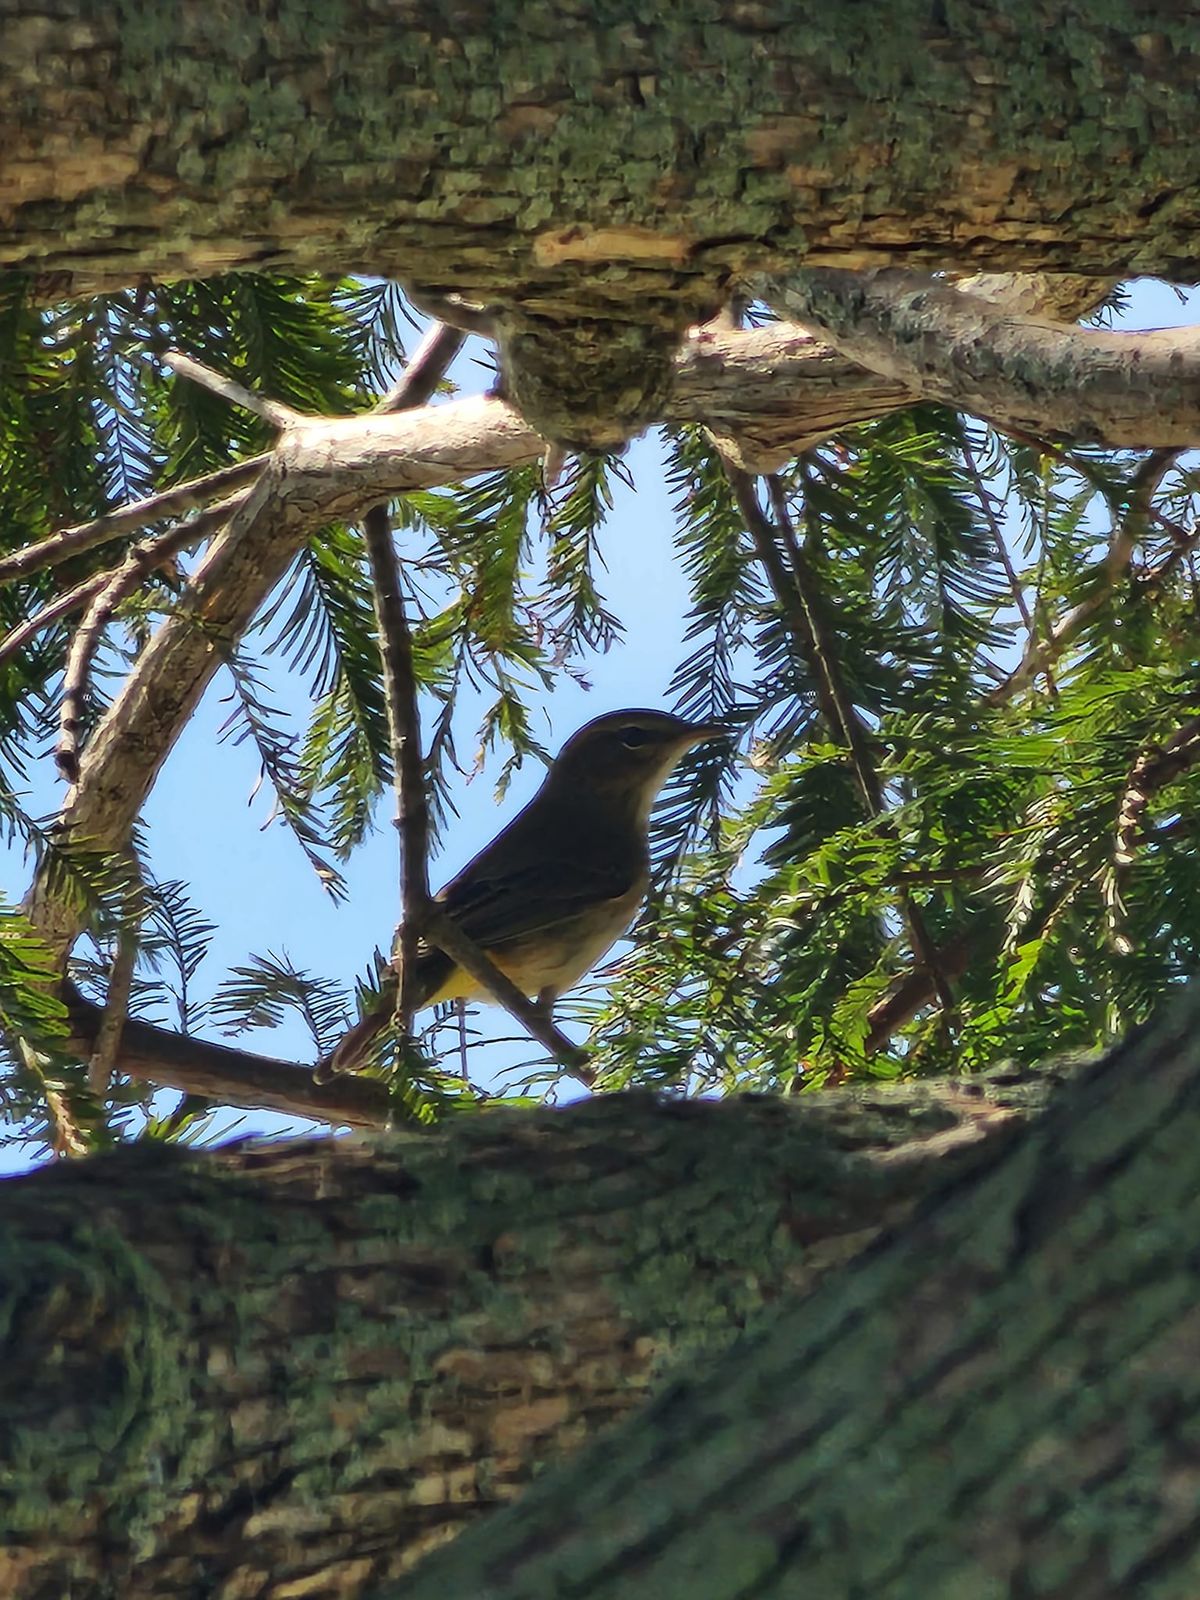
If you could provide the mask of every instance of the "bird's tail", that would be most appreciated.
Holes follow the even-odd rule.
[[[393,966],[385,972],[381,980],[378,1002],[364,1017],[344,1034],[332,1052],[317,1062],[313,1070],[314,1083],[326,1083],[336,1075],[353,1071],[365,1057],[373,1041],[390,1022],[395,1013],[399,997],[399,974]],[[426,1005],[445,983],[454,964],[440,949],[421,950],[417,964],[417,981],[414,1010]]]

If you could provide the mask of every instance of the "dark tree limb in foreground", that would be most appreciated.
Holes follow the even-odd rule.
[[[645,1095],[607,1097],[561,1111],[485,1113],[421,1135],[246,1145],[208,1154],[143,1144],[4,1184],[0,1274],[0,1591],[10,1600],[111,1597],[358,1595],[402,1572],[477,1516],[523,1491],[535,1472],[641,1402],[676,1365],[722,1350],[776,1298],[801,1290],[857,1254],[934,1187],[977,1166],[1078,1070],[1064,1067],[978,1079],[843,1090],[793,1099],[752,1098],[725,1103],[659,1102]]]
[[[560,311],[662,317],[665,302],[690,302],[689,321],[724,273],[779,268],[806,251],[827,266],[980,264],[987,270],[1136,271],[1189,279],[1200,205],[1194,138],[1198,109],[1197,37],[1191,8],[1158,0],[1118,0],[1064,17],[1056,0],[965,0],[952,7],[896,3],[878,28],[857,10],[801,0],[561,7],[550,0],[503,0],[486,7],[353,0],[318,15],[300,0],[131,12],[82,0],[7,0],[0,74],[0,263],[44,275],[49,292],[84,294],[138,281],[246,270],[380,273],[472,299]]]
[[[1037,1595],[1052,1600],[1195,1600],[1200,1557],[1196,1260],[1200,1227],[1200,988],[1195,985],[1154,1024],[1113,1052],[983,1168],[934,1195],[908,1224],[807,1296],[794,1298],[718,1362],[673,1384],[636,1417],[531,1489],[523,1500],[435,1559],[403,1589],[405,1600],[513,1600],[572,1594],[595,1600],[795,1600],[989,1600]],[[401,1593],[386,1584],[371,1591],[372,1600]]]
[[[44,299],[232,270],[378,274],[399,278],[441,310],[455,295],[480,307],[502,343],[510,396],[532,427],[557,444],[609,448],[660,416],[680,331],[707,318],[750,276],[807,265],[855,269],[882,266],[1193,277],[1200,200],[1193,141],[1198,112],[1197,36],[1190,8],[1155,0],[1120,0],[1064,18],[1053,0],[1009,0],[999,21],[991,0],[960,0],[953,8],[901,0],[875,28],[855,9],[799,0],[561,7],[550,0],[500,0],[488,7],[353,0],[315,15],[306,0],[136,10],[57,0],[51,23],[40,4],[8,0],[0,65],[0,268],[28,274]]]

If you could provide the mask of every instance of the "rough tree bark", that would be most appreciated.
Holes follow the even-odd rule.
[[[973,1170],[1082,1070],[1066,1066],[975,1080],[844,1090],[793,1099],[750,1098],[722,1105],[621,1096],[539,1114],[497,1110],[431,1134],[250,1145],[203,1154],[146,1144],[5,1183],[0,1274],[0,1589],[10,1600],[214,1597],[361,1596],[523,1488],[535,1472],[644,1399],[673,1367],[722,1349],[783,1293],[796,1293],[859,1253],[933,1188]]]
[[[800,0],[689,0],[657,11],[618,0],[567,8],[553,0],[500,0],[489,7],[429,0],[359,0],[333,9],[287,0],[269,6],[157,7],[83,0],[5,0],[0,80],[0,262],[54,275],[74,294],[123,286],[139,276],[208,275],[233,268],[371,271],[514,303],[528,297],[634,306],[646,321],[657,299],[690,298],[693,321],[720,273],[790,263],[807,251],[827,266],[983,264],[990,270],[1188,273],[1200,208],[1193,138],[1200,103],[1198,42],[1192,10],[1161,0],[1123,0],[1069,17],[1052,0],[966,1],[951,8],[898,0],[880,28],[866,12]]]
[[[645,1409],[421,1570],[410,1584],[375,1586],[370,1600],[518,1600],[565,1594],[607,1600],[955,1600],[1195,1600],[1200,1572],[1200,1497],[1196,1422],[1200,1409],[1196,1262],[1200,1217],[1200,987],[1194,986],[1153,1027],[1115,1051],[982,1169],[935,1194],[912,1221],[805,1297],[794,1297],[713,1366],[679,1379]]]
[[[1157,0],[1116,0],[1101,13],[1034,0],[940,6],[897,0],[880,28],[862,10],[797,0],[690,0],[655,11],[620,0],[569,8],[550,0],[505,0],[490,6],[365,0],[330,9],[291,0],[268,6],[99,6],[88,0],[7,0],[0,78],[0,264],[33,272],[45,294],[85,293],[154,278],[250,269],[378,272],[434,292],[461,291],[495,308],[512,393],[529,422],[552,440],[623,437],[660,411],[680,331],[715,310],[731,280],[797,266],[978,266],[988,270],[1194,276],[1200,192],[1193,133],[1200,114],[1200,58],[1192,10]]]

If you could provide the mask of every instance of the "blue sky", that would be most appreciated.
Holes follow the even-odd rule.
[[[197,975],[198,992],[209,993],[229,967],[256,953],[285,951],[297,965],[352,982],[377,944],[386,948],[392,937],[398,901],[398,860],[391,801],[384,799],[376,831],[345,868],[349,897],[341,906],[330,901],[283,825],[262,826],[271,808],[265,789],[253,798],[259,766],[251,745],[219,741],[229,683],[219,678],[169,759],[147,807],[146,820],[157,876],[189,881],[194,902],[217,929],[210,954]],[[552,693],[530,693],[541,720],[538,736],[554,751],[579,724],[602,712],[632,705],[665,705],[668,683],[682,653],[687,593],[672,547],[674,517],[663,478],[661,441],[654,435],[633,444],[625,459],[637,489],[614,482],[614,504],[603,546],[609,569],[600,587],[626,630],[618,645],[587,663],[588,690],[564,675]],[[432,874],[435,887],[453,874],[534,793],[543,769],[531,761],[514,777],[501,808],[494,803],[493,786],[499,760],[457,787],[457,811]],[[1130,329],[1180,325],[1193,321],[1196,312],[1163,285],[1138,284],[1120,326]],[[272,1055],[310,1060],[313,1050],[299,1022],[238,1040]],[[25,802],[37,813],[56,804],[58,787],[48,749]],[[0,885],[9,901],[19,900],[27,885],[27,869],[19,851],[11,848],[0,859]],[[263,1114],[231,1113],[220,1124],[231,1132],[299,1130],[297,1122]],[[465,392],[486,388],[491,376],[467,349],[454,371]],[[21,1170],[31,1159],[28,1147],[12,1140],[0,1146],[0,1171]],[[467,707],[461,720],[460,751],[472,750],[473,712]],[[506,1018],[494,1011],[485,1020],[510,1033]]]

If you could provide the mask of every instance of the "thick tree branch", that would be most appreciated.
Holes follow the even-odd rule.
[[[846,356],[923,395],[989,420],[997,426],[1058,440],[1125,448],[1189,448],[1200,444],[1200,327],[1121,334],[1067,327],[1041,318],[1015,316],[931,278],[899,270],[861,274],[827,269],[762,280],[758,290],[779,313],[811,326]]]
[[[1061,1097],[1045,1116],[966,1178],[935,1193],[910,1222],[806,1296],[788,1298],[731,1352],[694,1372],[685,1370],[652,1403],[427,1564],[404,1588],[405,1600],[514,1600],[569,1593],[603,1599],[886,1596],[887,1600],[1038,1594],[1097,1600],[1193,1594],[1200,1534],[1190,1419],[1196,1407],[1194,1256],[1200,1213],[1194,1154],[1200,1135],[1200,989],[1195,986]],[[371,1600],[399,1592],[380,1583],[368,1591]]]
[[[601,303],[623,318],[715,304],[728,274],[782,270],[800,254],[854,268],[892,263],[1188,276],[1197,208],[1193,134],[1200,115],[1191,37],[1176,5],[1141,0],[1061,26],[1061,9],[1045,0],[1022,0],[1001,28],[990,3],[892,11],[886,28],[864,28],[858,14],[765,0],[751,13],[687,1],[653,16],[635,5],[560,11],[516,29],[506,11],[470,10],[444,35],[436,9],[349,5],[324,21],[321,59],[356,62],[356,93],[344,96],[313,63],[308,9],[294,0],[222,13],[223,27],[190,6],[167,9],[151,42],[84,0],[60,0],[54,29],[15,25],[0,67],[0,102],[19,108],[0,143],[0,263],[42,275],[45,294],[89,294],[138,281],[237,270],[385,274],[484,303],[507,299],[551,311]],[[245,94],[247,63],[260,64],[255,95]],[[386,119],[363,118],[363,105],[389,107]],[[1088,183],[1075,193],[1071,178],[1087,162]]]
[[[471,1520],[524,1490],[536,1471],[641,1402],[672,1368],[725,1348],[781,1294],[794,1294],[859,1253],[934,1187],[977,1168],[1073,1073],[1056,1070],[840,1091],[785,1102],[757,1096],[720,1105],[612,1095],[558,1112],[489,1111],[430,1131],[381,1138],[250,1144],[208,1153],[143,1145],[5,1184],[6,1271],[0,1275],[0,1376],[6,1425],[0,1447],[0,1586],[9,1600],[53,1594],[151,1600],[173,1592],[333,1592],[348,1600],[401,1573]]]
[[[268,1110],[340,1126],[381,1129],[388,1123],[389,1103],[386,1086],[377,1079],[346,1077],[324,1085],[315,1085],[310,1068],[172,1032],[132,1018],[125,1019],[111,1064],[112,1070],[223,1105]],[[84,997],[69,981],[62,988],[70,1021],[72,1046],[84,1060],[95,1054],[105,1010]]]

